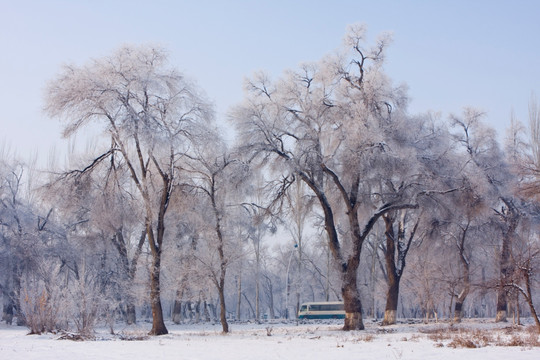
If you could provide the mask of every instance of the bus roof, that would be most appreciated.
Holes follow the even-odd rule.
[[[303,305],[311,305],[328,304],[343,304],[343,301],[332,301],[326,302],[328,301],[324,301],[322,302],[307,302],[300,304]]]

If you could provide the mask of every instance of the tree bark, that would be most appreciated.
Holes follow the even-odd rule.
[[[504,223],[505,228],[503,229],[501,254],[500,263],[500,280],[501,284],[497,296],[497,307],[496,322],[507,322],[507,311],[508,295],[505,286],[512,270],[510,261],[511,251],[511,245],[515,230],[517,228],[519,221],[519,214],[511,199],[501,198],[505,206],[502,210],[500,214]]]
[[[381,325],[391,325],[396,324],[397,318],[397,312],[399,293],[400,282],[400,278],[398,277],[389,276],[389,281],[387,293],[385,312],[383,321]]]
[[[176,292],[176,296],[173,307],[172,315],[172,319],[174,324],[180,324],[182,319],[182,300],[181,302],[182,296],[182,292],[179,288]]]
[[[136,323],[136,308],[132,301],[127,301],[126,304],[126,323],[127,325],[131,325]]]
[[[146,238],[146,232],[142,232],[134,255],[130,265],[125,239],[123,235],[123,229],[119,228],[111,239],[111,241],[117,250],[121,260],[124,272],[123,276],[125,281],[127,282],[128,288],[122,295],[123,300],[126,306],[125,319],[127,325],[131,325],[136,323],[136,308],[134,304],[133,296],[131,293],[131,288],[133,284],[137,267],[138,259],[142,251],[142,247]]]
[[[537,331],[540,332],[540,320],[537,312],[533,302],[533,295],[531,287],[531,284],[530,273],[532,270],[530,266],[530,259],[529,259],[527,268],[524,275],[526,284],[526,293],[523,293],[524,297],[525,297],[534,320],[537,328]]]
[[[395,237],[393,225],[394,221],[393,217],[387,216],[382,216],[386,225],[385,238],[386,236],[386,248],[384,253],[386,266],[388,288],[387,291],[385,313],[382,325],[392,325],[396,323],[397,310],[398,304],[400,279],[401,278],[397,271],[394,258],[396,250],[395,241]]]
[[[406,257],[417,230],[419,223],[418,219],[409,235],[408,239],[406,239],[405,220],[406,213],[404,209],[397,223],[398,224],[397,235],[393,225],[396,221],[396,214],[392,215],[393,212],[388,212],[382,216],[385,224],[385,231],[386,245],[384,253],[385,257],[386,271],[388,288],[386,302],[385,313],[382,325],[392,325],[396,323],[397,319],[397,312],[399,297],[400,283],[406,263]]]
[[[160,269],[161,253],[158,254],[154,254],[150,277],[151,277],[151,288],[150,295],[152,314],[152,328],[149,334],[152,335],[161,335],[168,334],[168,331],[165,325],[164,320],[162,307],[160,293]]]
[[[461,322],[463,315],[463,306],[464,302],[468,295],[470,291],[470,269],[469,262],[465,253],[465,244],[470,223],[470,219],[469,222],[462,228],[462,232],[461,237],[458,243],[458,249],[461,268],[462,274],[463,288],[461,292],[456,296],[456,300],[454,312],[454,322]]]
[[[342,293],[344,302],[344,306],[346,315],[344,323],[343,330],[347,331],[354,330],[363,330],[364,328],[362,313],[362,306],[357,286],[357,272],[355,268],[353,271],[348,271],[343,274],[344,275]]]
[[[219,300],[220,298],[220,320],[222,325],[222,329],[223,333],[227,333],[229,332],[229,328],[226,316],[226,306],[225,302],[224,283],[224,276],[220,282]]]
[[[509,274],[510,270],[510,240],[507,235],[503,235],[503,242],[501,251],[500,268],[500,279],[501,285],[498,289],[497,295],[496,314],[495,322],[507,322],[507,306],[508,300],[507,291],[504,285]]]
[[[4,293],[3,298],[3,309],[2,320],[8,325],[12,325],[13,321],[13,310],[14,304],[12,300],[12,296],[9,295],[11,294]]]
[[[241,318],[241,309],[242,289],[242,273],[240,272],[236,280],[237,280],[237,293],[236,312],[236,320],[240,320]]]
[[[454,310],[454,322],[461,322],[461,321],[463,317],[463,305],[468,294],[470,290],[470,283],[468,278],[468,273],[464,276],[467,276],[464,280],[464,287],[460,294],[457,295],[456,298]]]

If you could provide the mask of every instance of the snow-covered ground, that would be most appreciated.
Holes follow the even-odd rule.
[[[95,359],[181,359],[185,360],[206,359],[237,360],[242,359],[306,359],[310,360],[353,359],[487,359],[495,360],[524,359],[540,359],[540,336],[528,326],[514,328],[509,324],[496,324],[491,320],[468,320],[456,326],[448,323],[412,324],[404,323],[384,328],[373,322],[366,322],[366,330],[347,332],[340,331],[340,322],[314,322],[301,324],[276,322],[269,322],[261,324],[231,324],[231,333],[222,336],[219,325],[177,325],[167,324],[170,334],[157,337],[145,337],[150,325],[144,324],[133,327],[116,329],[117,335],[109,335],[105,328],[97,332],[95,340],[85,341],[59,340],[61,334],[27,335],[28,329],[21,327],[0,325],[0,359],[67,359],[72,360]],[[480,346],[476,348],[461,347],[466,345]]]

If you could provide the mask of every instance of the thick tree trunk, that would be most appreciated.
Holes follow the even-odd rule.
[[[160,260],[161,254],[153,254],[153,265],[151,271],[151,290],[150,295],[152,314],[152,328],[149,334],[152,335],[163,335],[169,333],[164,323],[163,313],[160,295]]]
[[[497,309],[495,322],[506,322],[507,320],[507,298],[506,293],[504,289],[500,289],[497,295],[497,304],[496,309]]]
[[[389,280],[386,301],[386,305],[384,317],[382,325],[391,325],[396,324],[397,318],[397,313],[399,293],[400,279],[399,277],[389,276]]]
[[[363,330],[364,328],[362,313],[362,307],[357,285],[357,273],[355,268],[354,271],[348,271],[342,275],[344,275],[342,292],[344,302],[344,306],[346,315],[343,330],[347,331],[354,330]]]
[[[461,322],[461,321],[463,317],[463,303],[464,301],[459,298],[456,301],[454,311],[454,322],[458,323]]]
[[[362,230],[360,230],[358,215],[358,205],[357,198],[360,179],[358,175],[353,183],[351,192],[347,193],[336,174],[322,164],[322,170],[334,181],[344,198],[347,208],[347,215],[349,222],[352,244],[351,254],[346,261],[343,255],[334,219],[332,207],[321,187],[317,186],[305,173],[297,173],[301,178],[315,193],[324,212],[325,227],[328,237],[328,244],[334,258],[341,271],[342,283],[342,292],[346,316],[343,330],[362,330],[364,327],[362,316],[362,307],[356,281],[357,275],[363,243],[375,224],[381,216],[391,211],[402,209],[408,209],[417,208],[419,205],[409,204],[393,205],[389,204],[385,204],[376,212],[371,217]]]

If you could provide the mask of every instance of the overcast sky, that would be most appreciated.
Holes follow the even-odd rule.
[[[392,31],[394,39],[388,53],[386,71],[396,84],[408,83],[411,100],[409,111],[413,114],[429,110],[440,111],[444,119],[451,113],[458,113],[467,105],[485,110],[489,122],[503,135],[513,108],[519,120],[526,121],[528,101],[533,91],[540,92],[540,0],[445,1],[372,1],[269,0],[265,1],[209,0],[176,1],[100,0],[0,0],[0,118],[1,124],[0,143],[24,159],[37,152],[40,161],[44,161],[53,147],[60,153],[67,148],[67,141],[60,138],[60,123],[43,115],[43,90],[46,82],[56,75],[64,63],[82,64],[89,59],[108,55],[124,43],[157,43],[169,50],[172,64],[197,82],[216,106],[218,119],[224,119],[228,108],[241,100],[243,79],[255,71],[264,70],[274,76],[303,62],[316,61],[339,46],[349,24],[366,23],[371,40],[383,31]]]

